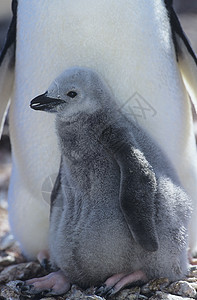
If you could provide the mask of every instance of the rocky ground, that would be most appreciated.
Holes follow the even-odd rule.
[[[0,144],[0,243],[2,247],[0,250],[0,299],[9,299],[13,300],[18,299],[29,299],[28,297],[21,294],[18,288],[20,285],[21,280],[25,280],[37,276],[42,276],[46,274],[46,271],[36,262],[27,262],[21,254],[17,245],[13,245],[4,251],[3,247],[6,241],[1,239],[9,230],[7,215],[7,191],[11,169],[11,161],[9,139],[7,134],[8,132],[8,125],[5,126],[3,139]],[[154,300],[166,300],[197,299],[197,270],[194,266],[185,280],[173,283],[171,283],[166,279],[159,279],[151,282],[141,287],[137,287],[129,289],[125,289],[111,299],[118,300],[134,300],[140,299],[145,300],[149,299]],[[181,1],[183,0],[176,0],[175,2],[177,10],[181,13],[180,18],[185,30],[192,41],[193,46],[197,52],[197,5],[195,0]],[[48,299],[48,300],[57,299],[61,300],[65,299],[70,300],[100,300],[105,299],[95,295],[95,288],[91,288],[85,291],[83,291],[75,285],[71,289],[67,294],[60,297],[52,298],[54,297],[46,298],[41,295],[30,299]],[[8,3],[12,0],[1,0],[0,5],[0,48],[2,43],[4,33],[8,25],[8,21],[10,14],[6,16]],[[185,2],[187,7],[183,7]],[[5,15],[1,15],[3,11]]]
[[[2,270],[0,274],[0,299],[8,299],[15,300],[19,299],[23,300],[26,299],[71,300],[105,300],[105,298],[95,295],[95,288],[92,287],[84,291],[75,285],[72,286],[70,291],[65,295],[54,297],[45,297],[41,295],[33,296],[24,296],[20,291],[21,281],[36,276],[42,276],[48,273],[36,262],[25,262],[25,258],[18,254],[17,248],[0,252],[0,270]],[[181,281],[170,283],[168,279],[164,278],[154,280],[140,287],[127,288],[121,291],[115,296],[111,297],[112,300],[139,300],[137,299],[146,300],[182,300],[197,299],[197,267],[192,267],[189,276]]]

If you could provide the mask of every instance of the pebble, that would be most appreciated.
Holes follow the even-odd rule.
[[[16,260],[16,259],[13,253],[10,253],[10,254],[3,252],[5,251],[0,251],[0,267],[4,267],[14,263]]]
[[[141,292],[141,293],[146,295],[147,294],[152,294],[152,292],[159,291],[157,290],[161,291],[168,286],[169,286],[170,283],[168,279],[166,278],[162,278],[158,279],[152,280],[143,286],[142,285]]]
[[[196,289],[192,285],[192,284],[185,281],[180,281],[170,284],[167,280],[162,278],[150,282],[142,287],[136,287],[122,290],[116,295],[110,298],[112,300],[175,300],[189,300],[196,299]],[[105,300],[105,298],[95,295],[95,288],[90,288],[84,291],[77,286],[72,284],[71,290],[66,294],[62,296],[54,297],[44,297],[39,300]],[[0,286],[0,296],[4,299],[20,300],[31,299],[35,299],[31,296],[24,298],[20,296],[16,285],[22,281],[16,280],[8,283],[4,286]],[[151,290],[151,295],[149,294]]]
[[[9,266],[5,268],[4,269],[0,274],[0,283],[12,281],[17,280],[24,280],[35,277],[36,276],[42,276],[43,270],[39,263],[33,262],[29,262],[27,263],[22,263],[14,265]]]
[[[190,277],[196,277],[197,279],[197,267],[195,266],[196,267],[192,267],[190,270],[189,278]]]
[[[172,283],[166,278],[155,279],[140,287],[126,288],[109,299],[112,300],[181,300],[197,299],[197,283],[196,268],[193,266],[187,279]],[[10,299],[15,300],[36,299],[31,296],[22,296],[16,285],[24,280],[39,276],[44,276],[46,273],[38,262],[25,262],[16,264],[15,259],[18,256],[14,257],[10,252],[5,253],[0,250],[0,266],[6,265],[1,273],[0,271],[0,299]],[[75,285],[72,285],[71,290],[63,296],[49,297],[45,297],[41,296],[40,300],[105,300],[105,298],[95,295],[96,288],[92,287],[84,291]],[[7,264],[11,264],[15,261],[15,264],[7,266]]]
[[[197,293],[194,287],[189,283],[185,281],[179,281],[171,284],[166,290],[170,293],[184,297],[196,298]]]
[[[140,288],[138,287],[134,287],[136,288],[126,289],[125,289],[121,291],[116,295],[112,298],[110,299],[117,300],[146,300],[149,298],[141,294],[140,293]]]
[[[1,299],[5,299],[7,300],[9,299],[16,300],[20,299],[21,300],[20,297],[20,296],[17,292],[16,294],[15,288],[14,290],[12,285],[12,287],[6,286],[1,286],[0,289],[0,296],[4,298]]]
[[[92,288],[85,291],[83,291],[78,287],[76,285],[72,285],[71,289],[66,295],[66,296],[65,300],[77,300],[75,299],[82,300],[103,300],[105,299],[99,296],[95,295],[94,296],[95,288]]]
[[[12,246],[16,243],[14,238],[12,234],[8,232],[8,233],[3,236],[0,241],[0,250],[6,250]]]
[[[166,293],[159,291],[158,291],[150,298],[148,299],[151,300],[191,300],[191,298],[186,298],[185,296],[185,298],[178,296]]]

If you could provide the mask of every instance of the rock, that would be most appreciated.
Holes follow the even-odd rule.
[[[195,266],[194,266],[190,268],[190,271],[188,276],[190,277],[188,278],[195,277],[197,278],[197,267]]]
[[[16,243],[12,234],[8,232],[9,233],[7,233],[3,236],[2,237],[0,240],[0,250],[5,250],[11,248]]]
[[[89,300],[101,300],[105,299],[101,297],[96,295],[91,295],[93,296],[84,296],[86,297],[81,299],[83,299],[86,300],[84,299]]]
[[[6,300],[9,299],[16,300],[20,299],[21,300],[20,295],[19,295],[11,288],[7,286],[1,286],[0,289],[0,296],[3,297],[1,298]]]
[[[96,295],[94,295],[95,289],[96,288],[92,288],[85,291],[83,291],[78,287],[76,285],[72,285],[71,289],[66,295],[65,300],[105,300],[105,299]]]
[[[27,263],[23,263],[6,267],[0,274],[0,283],[2,283],[17,280],[24,280],[35,277],[39,275],[40,276],[46,275],[46,274],[41,267],[39,263],[33,262],[29,262]]]
[[[58,300],[56,299],[60,300],[60,299],[64,300],[66,298],[59,298],[55,297],[57,298],[51,297],[45,297],[40,299],[41,300]]]
[[[134,287],[136,288],[126,289],[125,289],[119,292],[118,294],[111,298],[111,299],[116,300],[138,300],[136,299],[146,300],[149,298],[145,296],[140,294],[140,288],[138,287]]]
[[[59,298],[55,297],[57,298],[51,297],[45,297],[40,299],[41,300],[58,300],[56,299],[60,300],[60,299],[64,300],[66,298]]]
[[[4,267],[14,263],[15,262],[15,258],[14,254],[9,254],[3,251],[0,251],[0,267]]]
[[[167,292],[184,297],[196,298],[197,293],[194,287],[189,283],[185,281],[178,281],[173,283],[167,288],[166,289]]]
[[[196,290],[197,290],[197,278],[195,282],[191,282],[190,285],[190,286]]]
[[[40,300],[64,300],[67,298],[63,297],[57,297],[57,295],[54,299],[54,297],[48,297],[40,298]]]
[[[76,298],[74,297],[78,297],[78,299],[83,299],[83,293],[76,285],[72,285],[71,290],[66,294],[66,298],[64,299],[72,300]]]
[[[151,295],[153,292],[158,291],[163,291],[170,283],[168,279],[166,278],[162,278],[158,279],[152,280],[143,286],[142,285],[141,292],[141,293],[147,295]]]
[[[22,281],[18,280],[14,281],[12,281],[6,284],[6,286],[0,286],[0,300],[2,296],[3,297],[5,297],[2,299],[9,300],[7,299],[13,300],[18,299],[23,300],[32,299],[54,300],[65,300],[66,298],[62,296],[57,297],[45,297],[41,298],[38,296],[33,296],[24,295],[26,296],[21,295],[19,288],[18,290],[18,285],[22,284]]]
[[[23,256],[16,252],[12,251],[0,251],[0,272],[3,271],[4,268],[8,266],[12,265],[16,264],[15,265],[20,263],[25,262],[25,258]]]
[[[5,235],[8,230],[9,232],[9,226],[8,221],[7,210],[2,208],[1,206],[0,208],[0,239]],[[1,199],[1,190],[0,192],[0,201]]]
[[[148,299],[151,300],[191,300],[191,298],[185,298],[178,296],[165,293],[163,292],[159,291],[154,294],[156,295],[154,295],[150,298]]]

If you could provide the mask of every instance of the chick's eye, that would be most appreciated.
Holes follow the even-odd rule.
[[[75,98],[77,95],[78,94],[74,91],[70,91],[67,93],[67,97],[68,96],[72,98]]]

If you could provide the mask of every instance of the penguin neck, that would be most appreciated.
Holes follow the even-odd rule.
[[[63,157],[70,160],[78,160],[80,161],[93,158],[98,154],[99,137],[103,131],[110,125],[112,121],[112,114],[109,114],[109,112],[104,110],[100,110],[92,114],[82,113],[70,122],[63,120],[59,118],[56,119],[56,128],[59,139],[59,143],[61,152]]]

